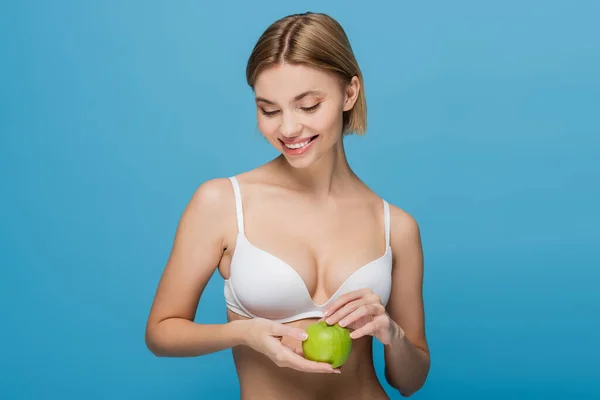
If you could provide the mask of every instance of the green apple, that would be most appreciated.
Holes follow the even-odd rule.
[[[352,346],[352,341],[349,330],[336,324],[330,326],[324,320],[313,324],[305,328],[309,338],[302,342],[302,347],[305,358],[318,362],[325,362],[331,364],[333,368],[337,368],[343,365],[347,360],[351,352]]]

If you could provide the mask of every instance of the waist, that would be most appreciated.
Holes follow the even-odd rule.
[[[274,362],[264,355],[248,347],[241,346],[232,349],[234,359],[239,380],[242,399],[287,399],[291,400],[316,399],[324,399],[331,400],[352,398],[356,399],[383,400],[388,398],[378,379],[373,365],[372,354],[372,341],[370,337],[366,337],[354,341],[352,351],[348,360],[341,368],[341,374],[308,373],[288,368],[277,367]],[[283,338],[282,342],[287,346],[301,349],[301,342],[288,338]],[[287,325],[303,328],[317,320],[296,321]]]

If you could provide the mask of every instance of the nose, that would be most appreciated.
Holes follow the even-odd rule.
[[[280,127],[280,131],[282,135],[287,138],[291,138],[300,135],[302,128],[301,124],[292,117],[294,116],[288,114],[287,116],[283,115],[282,121]]]

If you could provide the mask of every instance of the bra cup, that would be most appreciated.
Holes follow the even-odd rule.
[[[390,298],[391,285],[392,251],[390,245],[390,211],[388,202],[383,200],[386,251],[381,257],[366,264],[354,272],[343,282],[335,293],[324,304],[315,304],[301,276],[287,263],[268,252],[253,245],[246,238],[244,232],[244,224],[243,205],[240,185],[235,177],[230,178],[235,198],[238,229],[237,242],[231,262],[230,277],[225,283],[224,293],[227,307],[232,311],[250,318],[261,317],[281,322],[288,322],[304,318],[321,317],[323,309],[342,294],[359,289],[369,288],[380,297],[385,306]]]
[[[235,311],[245,310],[248,316],[261,317],[278,321],[289,321],[302,318],[322,316],[322,310],[329,304],[343,294],[352,291],[367,287],[380,296],[382,303],[386,305],[390,295],[391,285],[391,251],[389,247],[383,256],[363,266],[350,275],[330,298],[324,304],[315,304],[302,278],[291,266],[280,259],[261,249],[252,245],[243,235],[238,235],[238,239],[231,263],[231,273],[226,292],[234,299],[227,299],[231,303],[235,303],[237,307],[229,307]]]
[[[251,245],[240,235],[232,260],[230,281],[238,300],[248,312],[254,315],[270,319],[282,319],[294,314],[300,310],[311,311],[315,308],[304,283],[296,272],[288,265],[277,258],[262,250]]]

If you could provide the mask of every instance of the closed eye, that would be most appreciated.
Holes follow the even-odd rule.
[[[313,106],[309,107],[301,107],[302,110],[310,113],[315,111],[320,107],[321,103],[318,103]]]
[[[267,111],[261,108],[260,108],[263,115],[270,117],[274,116],[275,115],[279,112],[279,110],[271,111]]]
[[[310,113],[314,112],[320,107],[321,103],[318,103],[314,105],[309,107],[301,107],[301,109],[305,112]],[[268,117],[271,117],[277,115],[280,111],[281,110],[267,111],[265,110],[261,107],[260,109],[262,114]]]

